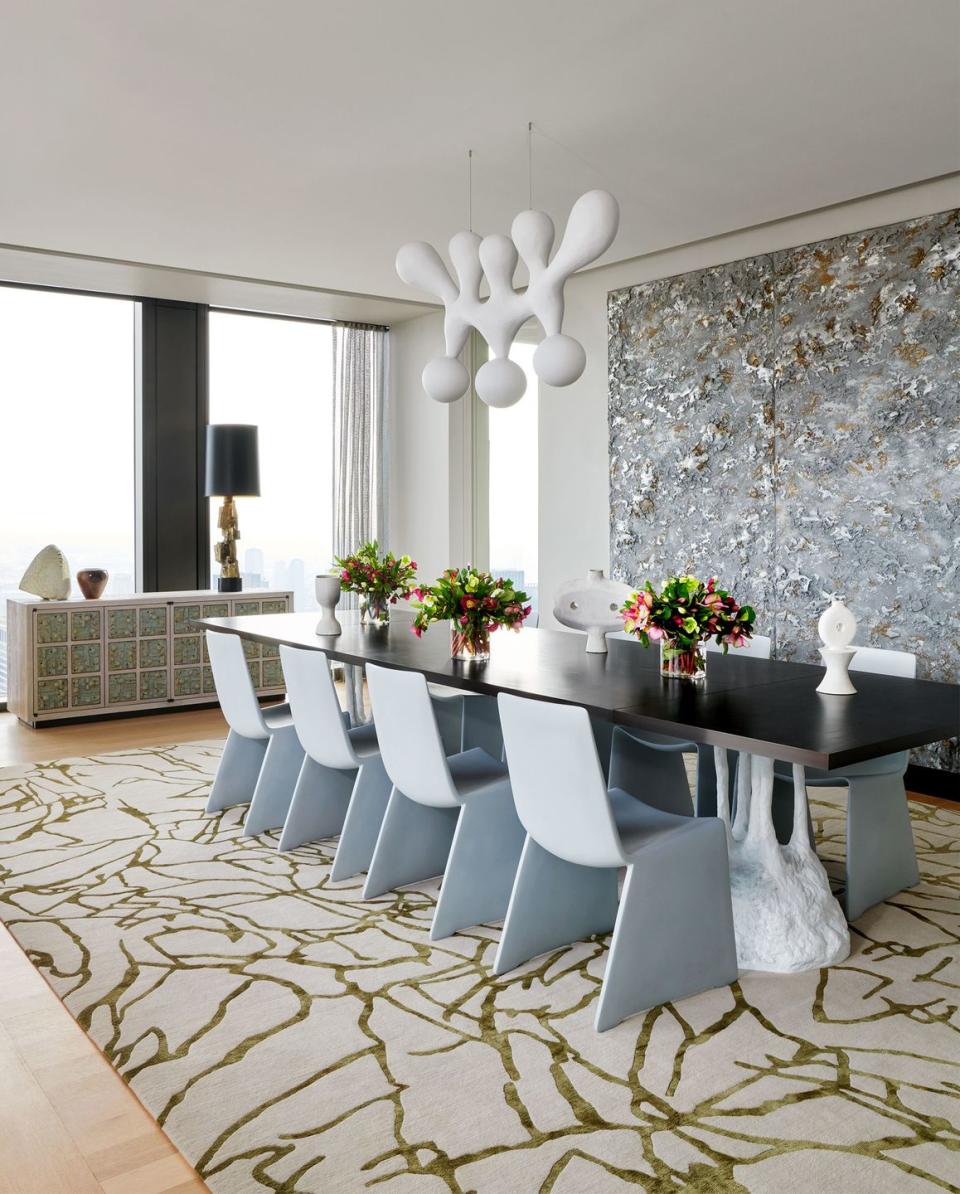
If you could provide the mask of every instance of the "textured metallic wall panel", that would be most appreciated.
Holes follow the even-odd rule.
[[[611,548],[614,575],[631,583],[684,571],[717,575],[742,599],[757,605],[759,632],[774,634],[778,657],[817,661],[816,619],[831,591],[843,594],[860,621],[859,642],[916,651],[922,676],[957,681],[960,663],[960,212],[954,211],[613,292],[609,297]],[[915,752],[917,763],[960,770],[956,740]]]

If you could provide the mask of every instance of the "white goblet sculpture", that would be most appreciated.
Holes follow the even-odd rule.
[[[320,607],[321,615],[316,627],[316,634],[331,636],[339,635],[342,631],[342,627],[336,617],[335,611],[341,595],[341,581],[339,576],[325,575],[318,575],[315,579],[315,590],[318,603]]]
[[[837,598],[833,598],[831,604],[818,620],[818,630],[824,646],[819,650],[827,671],[817,689],[821,693],[833,695],[852,695],[857,691],[850,680],[848,670],[856,649],[850,646],[856,633],[857,623],[853,613]]]

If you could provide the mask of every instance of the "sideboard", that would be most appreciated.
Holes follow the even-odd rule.
[[[254,590],[227,595],[212,591],[150,593],[85,600],[50,601],[18,596],[7,600],[8,709],[31,727],[53,721],[215,703],[216,695],[202,630],[194,622],[200,618],[289,612],[293,607],[292,592]],[[277,647],[244,642],[248,668],[258,695],[273,695],[285,691]]]

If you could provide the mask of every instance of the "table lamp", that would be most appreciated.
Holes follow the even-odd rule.
[[[220,568],[217,587],[219,592],[240,592],[242,584],[236,552],[236,541],[240,536],[236,506],[234,498],[238,496],[256,496],[260,495],[257,426],[238,424],[208,425],[206,442],[205,495],[223,497],[218,519],[218,526],[221,537],[214,547],[214,556]]]

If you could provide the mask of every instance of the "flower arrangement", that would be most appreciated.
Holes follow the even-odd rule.
[[[726,653],[729,647],[741,647],[751,638],[756,611],[749,605],[740,606],[728,591],[718,588],[715,576],[705,583],[692,576],[670,577],[658,594],[649,581],[628,598],[621,609],[625,632],[635,635],[646,646],[658,640],[661,644],[661,672],[665,675],[697,679],[705,674],[705,660],[699,645],[702,641],[713,639]]]
[[[516,590],[512,582],[467,566],[447,569],[430,587],[415,588],[413,606],[417,611],[412,630],[419,638],[433,622],[447,621],[451,623],[451,641],[453,658],[483,660],[489,657],[490,634],[502,626],[518,631],[532,611],[526,593]]]
[[[361,623],[369,622],[375,625],[383,625],[389,621],[389,605],[411,594],[416,577],[417,564],[406,555],[397,558],[391,551],[381,555],[378,542],[374,540],[365,544],[347,557],[335,557],[336,570],[339,574],[342,591],[358,593],[360,597]]]

